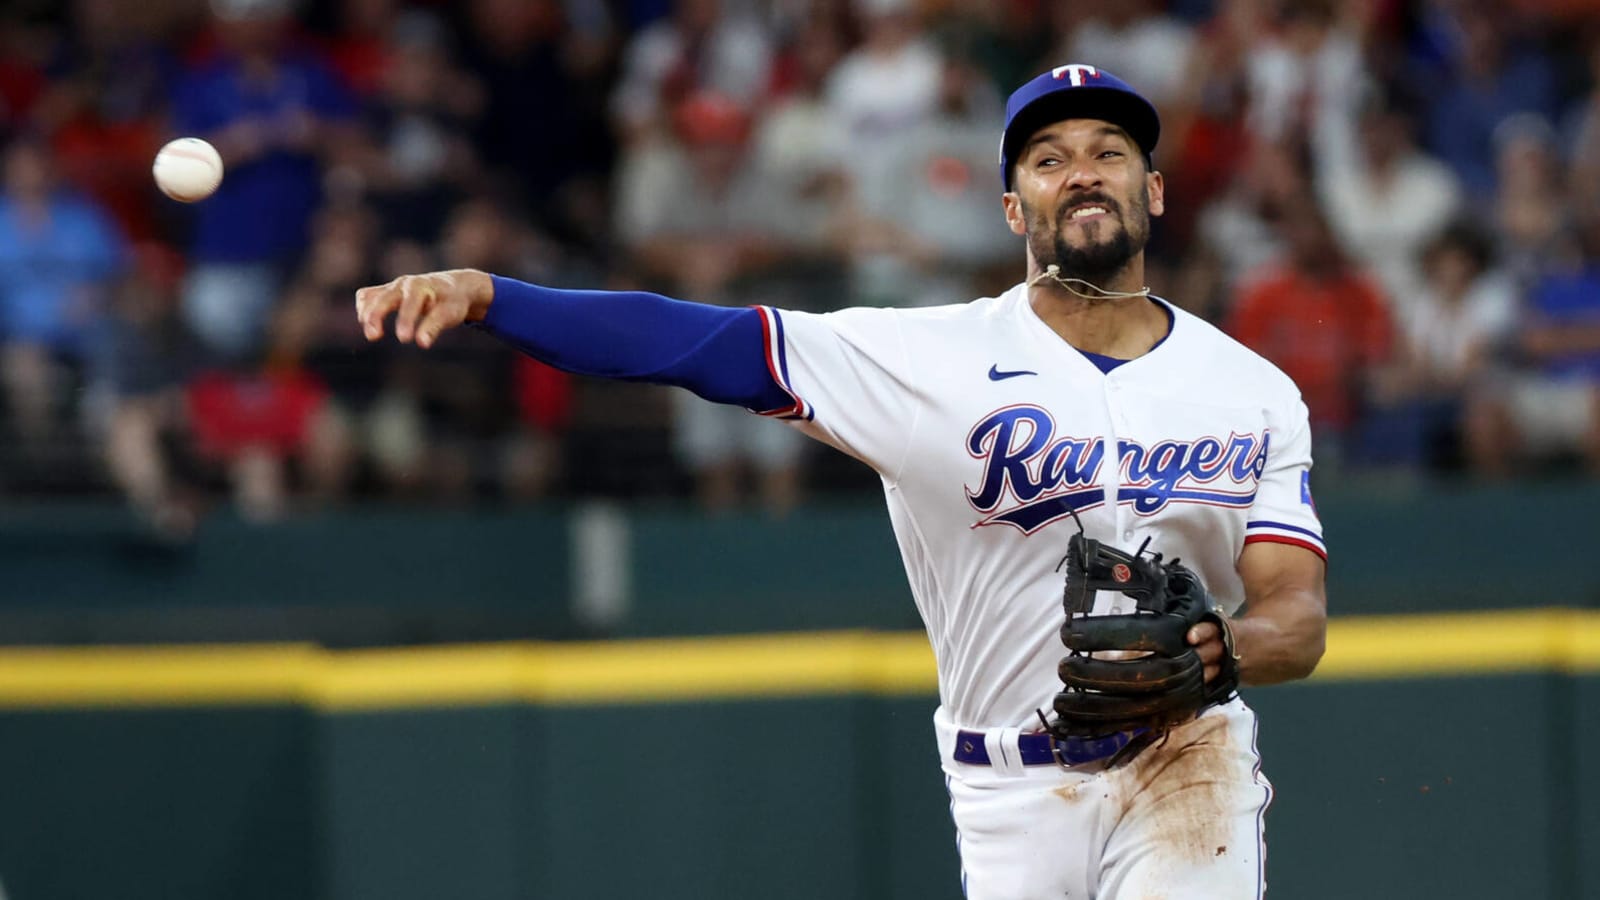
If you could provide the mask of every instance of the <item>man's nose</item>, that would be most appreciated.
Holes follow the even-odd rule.
[[[1102,179],[1098,169],[1089,161],[1073,163],[1065,186],[1070,189],[1083,190],[1099,187],[1102,183]]]

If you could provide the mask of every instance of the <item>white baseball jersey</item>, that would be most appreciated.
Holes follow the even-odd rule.
[[[1190,565],[1230,613],[1245,599],[1235,563],[1246,542],[1265,540],[1296,544],[1326,555],[1309,488],[1311,449],[1307,411],[1294,384],[1275,367],[1204,321],[1169,305],[1173,329],[1153,350],[1106,373],[1036,317],[1023,284],[999,296],[951,306],[910,309],[857,308],[819,315],[762,308],[771,372],[795,400],[784,414],[807,433],[871,465],[880,475],[908,579],[936,655],[942,712],[963,728],[1034,727],[1059,688],[1063,576],[1058,570],[1079,513],[1088,534],[1131,551],[1148,537],[1151,549]],[[1105,591],[1097,599],[1096,612],[1131,611],[1131,599]]]

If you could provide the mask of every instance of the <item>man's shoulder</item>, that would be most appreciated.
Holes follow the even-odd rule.
[[[1299,391],[1293,380],[1272,362],[1206,320],[1169,303],[1177,325],[1188,335],[1186,345],[1195,349],[1195,362],[1220,381],[1265,396],[1298,396]]]

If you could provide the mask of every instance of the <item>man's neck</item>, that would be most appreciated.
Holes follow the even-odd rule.
[[[1071,288],[1037,271],[1037,266],[1029,262],[1029,302],[1036,315],[1065,341],[1080,350],[1120,359],[1134,359],[1146,353],[1167,334],[1169,322],[1165,311],[1146,297],[1135,293],[1142,290],[1142,266],[1132,266],[1093,286],[1072,281]],[[1095,286],[1106,292],[1134,294],[1130,296],[1085,297],[1078,294],[1096,294]]]
[[[1031,302],[1038,317],[1066,342],[1079,350],[1119,359],[1134,359],[1148,352],[1168,333],[1168,317],[1157,304],[1142,296],[1093,300],[1068,296],[1069,300],[1041,302],[1040,287],[1035,287]]]

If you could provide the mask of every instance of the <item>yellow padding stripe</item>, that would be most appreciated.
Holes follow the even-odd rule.
[[[932,654],[922,633],[833,632],[829,633],[687,638],[584,643],[514,643],[420,648],[332,651],[299,644],[115,648],[20,648],[0,650],[0,709],[300,704],[328,711],[495,704],[586,705],[858,694],[929,695],[936,691]],[[1542,610],[1335,619],[1330,625],[1328,650],[1314,681],[1502,674],[1533,671],[1600,672],[1600,611]]]
[[[348,709],[463,703],[529,702],[550,705],[587,705],[624,702],[660,702],[859,693],[918,694],[935,690],[932,654],[922,633],[832,633],[644,640],[569,644],[513,644],[473,647],[351,651],[322,654],[320,669],[305,684],[305,697],[321,708]],[[0,678],[4,678],[4,661],[0,657]],[[4,704],[4,687],[0,684],[0,704]]]
[[[297,699],[308,674],[316,670],[321,652],[311,645],[233,645],[208,647],[60,648],[7,648],[0,651],[0,707],[203,705],[281,703]]]
[[[1349,618],[1330,621],[1327,652],[1315,676],[1319,680],[1509,673],[1545,670],[1575,672],[1600,670],[1600,612],[1559,609]]]

